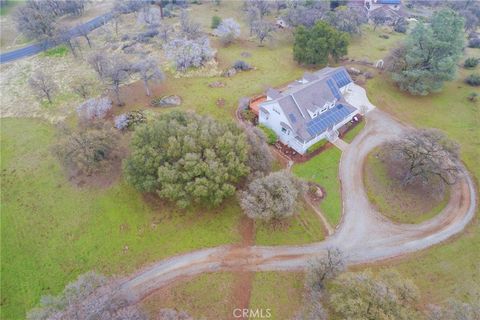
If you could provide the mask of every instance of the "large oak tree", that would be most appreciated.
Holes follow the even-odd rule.
[[[247,165],[248,144],[242,131],[232,123],[224,123],[216,121],[209,117],[195,114],[175,111],[161,116],[150,124],[136,128],[132,140],[132,155],[124,162],[124,169],[126,180],[141,192],[155,192],[161,197],[176,202],[178,206],[185,207],[193,203],[202,203],[212,205],[219,205],[225,198],[234,194],[236,183],[250,171]]]

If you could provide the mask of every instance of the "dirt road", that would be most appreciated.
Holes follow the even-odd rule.
[[[471,178],[465,169],[461,180],[453,190],[449,202],[443,211],[433,219],[417,225],[394,224],[385,218],[370,205],[363,186],[362,169],[365,157],[374,148],[385,141],[397,137],[406,128],[388,115],[377,109],[368,113],[366,127],[342,154],[339,171],[342,184],[343,214],[342,222],[334,234],[322,242],[299,246],[278,246],[274,247],[258,246],[248,246],[244,247],[224,246],[206,249],[180,255],[158,262],[134,274],[123,283],[122,289],[128,292],[133,301],[138,301],[155,290],[182,277],[206,272],[227,271],[301,270],[312,257],[324,254],[327,247],[337,247],[345,253],[348,263],[357,264],[390,258],[426,248],[443,241],[462,231],[474,216],[476,207],[476,190]]]

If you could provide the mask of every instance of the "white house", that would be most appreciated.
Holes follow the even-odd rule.
[[[259,105],[259,123],[275,131],[280,141],[289,146],[301,154],[305,153],[310,146],[323,139],[334,139],[338,133],[337,129],[350,121],[359,111],[344,99],[343,95],[353,83],[351,78],[344,67],[332,68],[328,67],[313,73],[306,73],[303,78],[291,84],[288,89],[282,92],[272,89],[266,91],[267,100]]]

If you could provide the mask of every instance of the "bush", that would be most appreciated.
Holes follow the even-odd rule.
[[[238,60],[234,63],[233,68],[234,68],[238,71],[246,71],[252,69],[252,68],[249,64],[242,60]]]
[[[222,19],[218,16],[213,16],[212,18],[211,25],[211,29],[215,29],[219,26],[222,21]]]
[[[329,141],[324,139],[323,139],[314,144],[307,149],[307,153],[311,153],[323,147]]]
[[[43,53],[44,56],[51,57],[62,57],[67,55],[68,53],[68,49],[65,45],[61,45],[47,50]]]
[[[234,19],[230,18],[229,18],[222,21],[219,26],[215,29],[213,33],[220,38],[221,42],[225,45],[227,45],[231,43],[240,36],[240,26]]]
[[[464,65],[465,68],[475,68],[479,63],[479,59],[472,57],[470,57],[465,60]]]
[[[472,74],[466,78],[465,81],[468,84],[472,86],[480,86],[480,74]]]
[[[244,109],[241,113],[243,120],[253,123],[254,123],[255,119],[256,119],[256,115],[251,110],[247,109],[245,111]]]
[[[116,117],[114,121],[115,125],[115,129],[116,128],[120,130],[129,129],[133,129],[138,125],[146,122],[147,120],[145,113],[141,110],[136,110],[126,113],[122,114]]]
[[[480,38],[474,38],[469,40],[468,45],[471,48],[480,48]]]
[[[405,23],[399,23],[394,26],[394,31],[400,33],[406,33],[407,31],[407,24]]]
[[[474,102],[476,102],[478,99],[479,94],[478,94],[474,92],[473,92],[471,93],[470,93],[468,97],[467,97],[469,101]]]
[[[271,129],[262,124],[258,126],[264,133],[267,139],[267,143],[271,145],[275,144],[277,141],[278,140],[277,137],[276,133]]]

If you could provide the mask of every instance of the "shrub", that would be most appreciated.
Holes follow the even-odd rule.
[[[472,86],[480,86],[480,74],[470,74],[465,80],[466,83]]]
[[[479,63],[479,59],[472,57],[470,57],[465,60],[464,65],[465,68],[475,68]]]
[[[394,31],[400,33],[406,33],[407,31],[407,24],[405,23],[399,23],[394,26]]]
[[[252,69],[252,68],[249,64],[242,60],[238,60],[234,63],[233,68],[234,68],[238,71],[246,71]]]
[[[307,153],[311,153],[323,147],[329,141],[324,139],[323,139],[314,144],[307,149]]]
[[[127,113],[122,114],[116,117],[114,121],[115,125],[115,129],[116,128],[120,130],[128,129],[132,129],[136,126],[140,124],[144,123],[148,120],[147,119],[144,111],[140,110],[134,110],[136,111],[131,111]]]
[[[253,123],[254,123],[256,116],[251,110],[247,109],[245,111],[244,109],[241,113],[243,120]]]
[[[478,99],[479,94],[478,94],[474,92],[473,92],[469,94],[468,99],[468,100],[472,102],[476,102]]]
[[[212,18],[211,25],[211,29],[215,29],[219,26],[222,21],[222,19],[218,16],[213,16]]]
[[[471,48],[480,48],[480,38],[474,38],[469,40],[468,45]]]
[[[267,143],[271,145],[275,144],[277,141],[278,140],[277,137],[276,133],[271,129],[262,124],[258,126],[264,133],[267,139]]]
[[[44,56],[51,57],[62,57],[67,55],[68,53],[68,49],[65,45],[61,45],[47,50],[43,53]]]

